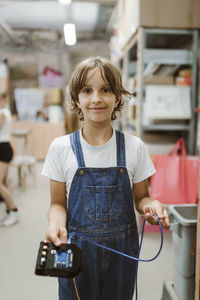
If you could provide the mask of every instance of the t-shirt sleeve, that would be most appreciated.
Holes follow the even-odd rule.
[[[51,144],[50,146],[47,154],[45,160],[42,170],[41,175],[43,175],[48,177],[54,180],[62,182],[66,182],[65,181],[63,174],[63,170],[62,165],[63,167],[62,159],[62,155],[59,155],[59,146],[55,139]]]
[[[136,159],[136,163],[133,180],[133,183],[137,183],[142,181],[148,178],[156,172],[155,168],[149,155],[146,147],[142,140],[140,140],[137,151]]]

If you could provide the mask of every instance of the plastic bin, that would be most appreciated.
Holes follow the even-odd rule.
[[[194,299],[195,273],[195,257],[191,254],[191,250],[194,242],[196,229],[197,217],[197,205],[193,204],[185,204],[183,205],[170,205],[168,208],[170,216],[172,235],[173,254],[174,260],[174,288],[178,296],[182,300],[190,300]]]
[[[174,289],[174,284],[170,281],[165,281],[163,284],[162,296],[161,300],[180,300],[177,295]]]

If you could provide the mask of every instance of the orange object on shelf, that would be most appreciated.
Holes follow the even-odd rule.
[[[195,112],[198,113],[200,113],[200,107],[196,107],[198,108],[195,108]]]
[[[175,79],[175,83],[176,85],[187,86],[191,86],[192,80],[192,78],[188,76],[184,77],[180,76],[177,76]]]

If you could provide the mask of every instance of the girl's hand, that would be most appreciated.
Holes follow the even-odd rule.
[[[48,242],[54,242],[52,243],[56,246],[60,246],[62,243],[66,243],[67,241],[67,232],[66,227],[60,225],[54,224],[49,224],[46,235],[45,240]]]
[[[159,218],[163,228],[168,229],[169,229],[170,225],[169,219],[167,211],[158,200],[153,200],[152,202],[144,206],[144,216],[145,218],[150,224],[154,225],[158,225],[158,221],[157,220],[152,214],[154,214]]]

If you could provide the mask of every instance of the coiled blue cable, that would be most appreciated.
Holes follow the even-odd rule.
[[[71,243],[72,238],[75,236],[81,237],[88,241],[96,246],[100,247],[107,250],[123,256],[128,258],[132,260],[136,260],[138,263],[141,262],[151,262],[155,260],[159,255],[162,249],[163,245],[163,232],[161,223],[159,218],[154,214],[152,214],[157,220],[159,224],[160,229],[161,239],[160,247],[157,253],[153,258],[149,259],[139,259],[143,241],[144,231],[146,220],[145,218],[144,220],[141,233],[141,237],[139,247],[138,257],[131,256],[116,250],[105,246],[95,242],[89,238],[85,235],[81,233],[77,233],[75,232],[71,233],[68,239],[68,243]],[[136,300],[138,300],[138,294],[137,281],[138,269],[138,265],[137,263],[136,280]]]

